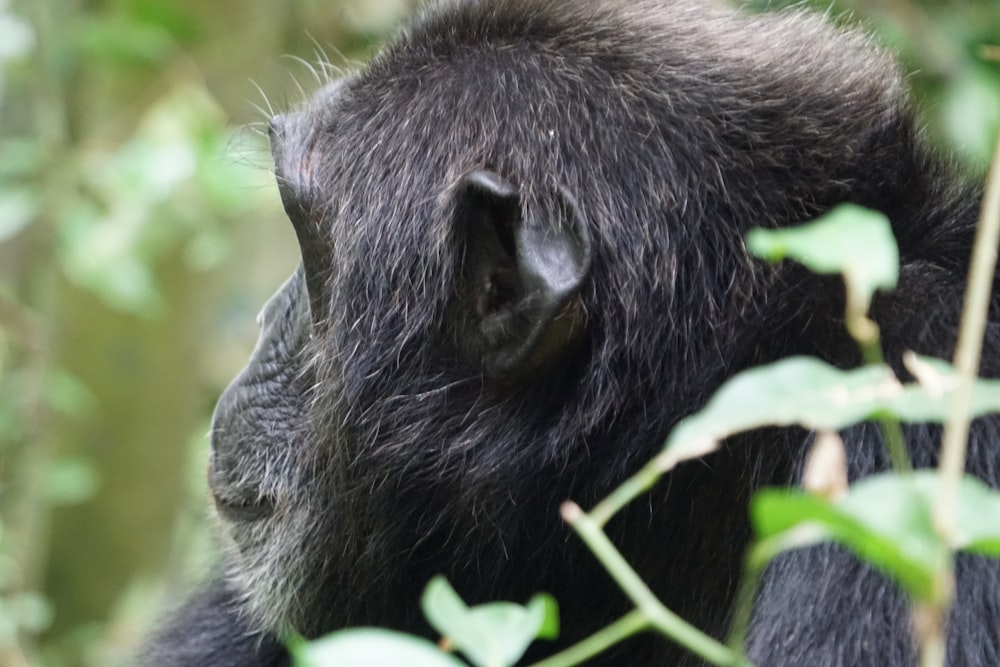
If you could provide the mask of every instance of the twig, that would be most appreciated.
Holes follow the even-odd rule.
[[[724,645],[699,630],[665,607],[606,536],[599,525],[574,502],[566,502],[561,509],[562,517],[569,523],[631,600],[650,625],[684,648],[714,665],[737,667],[752,667],[748,662],[732,652]]]
[[[974,244],[959,336],[954,361],[958,382],[944,430],[940,465],[941,489],[935,508],[935,524],[938,531],[952,544],[955,531],[955,516],[959,486],[964,473],[974,385],[978,372],[997,260],[997,247],[1000,240],[1000,141],[998,143],[988,177]]]
[[[650,625],[649,621],[641,611],[634,610],[612,624],[568,648],[552,656],[530,666],[531,667],[570,667],[581,664],[586,660],[597,655],[605,650],[627,638],[647,629]]]

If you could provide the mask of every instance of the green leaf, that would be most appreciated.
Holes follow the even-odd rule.
[[[824,274],[844,274],[851,298],[866,311],[876,289],[893,289],[897,283],[899,259],[897,246],[888,220],[885,215],[851,204],[842,204],[813,222],[792,228],[776,230],[754,229],[747,235],[747,248],[754,255],[772,261],[790,258],[800,262],[814,272]]]
[[[1000,492],[990,487],[975,477],[965,476],[961,481],[956,511],[956,527],[952,548],[960,551],[980,554],[1000,559]],[[937,485],[937,476],[931,473],[917,476],[917,483],[923,485],[925,494],[936,493]]]
[[[34,49],[36,42],[36,36],[30,25],[26,21],[0,9],[0,66],[9,61],[25,57]]]
[[[885,408],[902,421],[914,423],[927,422],[943,423],[947,421],[953,395],[959,384],[959,378],[952,365],[944,360],[912,354],[907,354],[903,359],[909,371],[918,379],[919,384],[904,384],[904,393]],[[1000,380],[978,378],[974,381],[971,410],[972,418],[1000,410]]]
[[[292,648],[295,667],[466,667],[464,663],[443,651],[427,640],[393,631],[370,628],[361,628],[336,632],[314,641]]]
[[[938,493],[938,475],[936,471],[922,471],[909,475],[882,474],[861,480],[841,499],[833,502],[795,490],[766,489],[758,493],[751,502],[751,518],[757,535],[763,539],[776,538],[807,525],[819,531],[817,536],[843,545],[896,580],[917,600],[937,602],[945,592],[941,584],[947,577],[950,549],[1000,557],[1000,494],[972,476],[963,478],[959,489],[954,542],[950,544],[934,529],[933,509]]]
[[[37,178],[46,165],[47,155],[42,146],[41,141],[33,137],[15,136],[0,140],[0,181]],[[10,186],[5,183],[6,188]]]
[[[1000,93],[996,81],[995,66],[991,64],[983,64],[960,69],[954,77],[949,78],[940,112],[943,125],[948,136],[963,154],[972,158],[976,164],[987,164],[992,156],[1000,123]]]
[[[909,423],[943,423],[947,418],[957,379],[951,366],[940,360],[914,356],[909,363],[919,371],[924,383],[901,384],[887,366],[868,366],[851,370],[842,370],[811,357],[791,357],[772,364],[743,371],[724,383],[702,410],[681,421],[670,434],[666,446],[670,460],[675,462],[695,458],[713,450],[719,441],[734,434],[761,427],[797,425],[814,430],[839,430],[855,423],[891,415]],[[1000,411],[1000,380],[978,379],[974,387],[972,413],[973,417]]]
[[[557,601],[550,595],[546,594],[537,594],[532,597],[527,606],[533,615],[542,615],[542,622],[536,633],[536,638],[549,640],[553,640],[558,638],[560,630],[560,620]]]
[[[144,210],[125,207],[108,214],[85,201],[78,201],[66,211],[60,231],[59,265],[70,280],[94,293],[111,307],[148,318],[159,312],[163,305],[162,299],[153,280],[152,268],[136,248],[136,240],[146,219]]]
[[[187,7],[171,0],[132,0],[129,9],[140,23],[162,27],[178,41],[182,43],[192,43],[203,34],[203,28]]]
[[[49,627],[54,617],[54,610],[51,602],[37,592],[30,591],[11,594],[4,599],[5,612],[15,620],[18,626],[33,633],[40,633]]]
[[[948,551],[933,530],[928,499],[921,495],[909,477],[884,476],[864,480],[853,487],[841,501],[833,503],[797,490],[765,490],[758,493],[751,503],[751,518],[758,535],[763,538],[773,537],[807,523],[819,528],[826,539],[841,544],[894,578],[916,599],[928,601],[938,599],[942,591],[937,588],[938,574],[947,569]]]
[[[903,389],[888,367],[868,366],[853,370],[840,370],[813,357],[789,357],[776,363],[741,372],[723,384],[702,410],[681,421],[668,437],[667,446],[683,460],[687,451],[697,455],[707,449],[705,442],[716,442],[735,433],[771,425],[799,425],[818,430],[835,430],[865,419],[884,406],[889,399],[900,394]]]
[[[78,504],[92,498],[97,491],[100,485],[99,477],[92,463],[82,458],[65,458],[55,460],[47,467],[43,478],[45,497],[51,504],[64,506]]]
[[[436,576],[428,583],[421,602],[425,615],[433,627],[445,637],[472,662],[479,667],[509,667],[517,662],[534,638],[554,638],[558,633],[558,615],[555,601],[548,595],[540,594],[533,597],[526,606],[505,602],[488,603],[471,608],[466,605],[443,576]]]
[[[160,26],[146,23],[125,17],[114,17],[108,16],[99,18],[89,17],[79,22],[74,31],[78,47],[84,56],[117,65],[140,66],[155,66],[164,63],[175,50],[176,45],[170,34]]]
[[[78,418],[89,416],[97,412],[100,406],[100,402],[97,396],[90,387],[78,377],[62,369],[52,371],[46,381],[44,388],[46,403],[51,409],[62,415]]]
[[[38,192],[28,188],[14,189],[0,188],[0,243],[12,238],[34,221],[41,210],[41,198]]]

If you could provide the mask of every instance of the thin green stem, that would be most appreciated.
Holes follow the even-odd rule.
[[[958,382],[952,401],[949,417],[944,429],[940,467],[942,482],[935,513],[936,528],[948,539],[956,533],[954,523],[959,486],[964,473],[974,381],[977,377],[997,258],[997,248],[1000,241],[1000,141],[998,141],[986,186],[974,244],[959,336],[954,361]]]
[[[886,444],[886,446],[892,468],[897,473],[910,473],[913,469],[911,461],[900,422],[896,418],[884,417],[878,421]]]
[[[745,557],[743,574],[740,583],[733,609],[733,619],[727,643],[731,651],[738,653],[742,656],[752,614],[753,603],[763,570],[767,563],[773,555],[765,559],[761,557],[761,551],[767,543],[754,543],[749,548]]]
[[[733,619],[727,643],[731,651],[745,661],[743,652],[752,614],[753,603],[760,580],[766,566],[777,556],[785,551],[813,545],[823,540],[824,534],[811,525],[806,524],[765,539],[753,543],[748,547],[744,561],[744,569],[734,606]]]
[[[619,486],[609,495],[597,504],[589,514],[589,519],[601,528],[618,512],[633,500],[651,488],[667,470],[664,466],[665,457],[661,454],[650,461],[639,471]]]
[[[927,639],[921,643],[919,649],[920,655],[919,662],[921,667],[942,667],[945,663],[946,654],[944,637],[936,636]]]
[[[912,609],[912,619],[918,638],[920,667],[944,667],[946,656],[946,643],[945,620],[941,609],[935,605],[915,603]]]
[[[531,667],[570,667],[581,664],[586,660],[595,656],[627,638],[649,628],[650,622],[640,610],[634,610],[617,621],[565,650],[530,666]]]
[[[849,295],[846,316],[846,325],[850,334],[859,345],[863,360],[866,365],[880,366],[886,364],[880,341],[880,332],[876,323],[866,316],[867,304],[854,303]],[[897,473],[912,473],[912,465],[899,419],[889,416],[881,417],[879,422],[892,468]],[[847,293],[851,294],[850,285]]]
[[[940,465],[940,489],[934,509],[935,528],[948,544],[955,544],[957,535],[956,517],[959,489],[965,470],[974,385],[977,379],[997,260],[997,248],[1000,241],[1000,140],[998,140],[986,185],[974,243],[962,319],[954,361],[958,382],[944,429]],[[942,667],[945,663],[945,623],[954,600],[954,587],[949,585],[945,598],[936,606],[941,625],[935,630],[921,635],[920,645],[921,667]]]
[[[688,623],[664,606],[603,532],[600,525],[584,512],[573,502],[563,504],[562,516],[573,528],[651,625],[676,643],[711,664],[728,667],[749,667],[749,663],[738,655],[733,653],[725,646]]]
[[[884,357],[880,342],[880,331],[876,323],[870,319],[864,314],[864,310],[854,310],[860,307],[850,304],[847,311],[846,324],[849,333],[859,345],[863,361],[867,365],[879,365],[884,364]]]

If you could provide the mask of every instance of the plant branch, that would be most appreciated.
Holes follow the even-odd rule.
[[[704,660],[715,665],[730,667],[751,667],[749,663],[739,655],[732,652],[725,646],[688,623],[664,606],[603,532],[600,525],[573,502],[566,502],[561,509],[562,516],[573,528],[650,624],[667,637]]]
[[[571,667],[582,663],[627,638],[645,630],[650,626],[650,622],[640,610],[634,610],[622,618],[565,650],[530,666],[533,667]]]
[[[601,529],[618,512],[634,499],[651,488],[660,478],[664,474],[675,466],[677,461],[664,451],[651,460],[645,466],[615,489],[612,493],[595,505],[589,514],[589,519]]]
[[[939,498],[935,508],[935,524],[939,532],[953,545],[955,513],[960,482],[964,473],[971,414],[973,388],[978,372],[996,266],[998,241],[1000,241],[1000,141],[998,143],[988,177],[975,238],[959,336],[954,361],[958,382],[952,401],[950,415],[944,429],[940,468],[942,480]]]
[[[880,331],[878,325],[866,315],[868,304],[854,294],[848,281],[847,289],[846,326],[850,334],[859,345],[864,363],[868,365],[884,365],[885,361],[880,341]],[[907,473],[912,471],[912,464],[899,420],[893,417],[881,417],[879,422],[892,468],[896,473]]]

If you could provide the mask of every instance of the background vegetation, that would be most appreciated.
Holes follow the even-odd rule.
[[[255,312],[298,262],[292,230],[283,220],[270,172],[266,143],[254,130],[268,109],[291,106],[317,85],[298,57],[314,63],[320,51],[343,66],[361,58],[413,9],[413,0],[0,0],[0,665],[109,666],[123,664],[150,621],[207,569],[212,560],[204,476],[209,418],[215,398],[245,361],[256,337]],[[871,25],[883,43],[901,54],[930,132],[975,171],[984,168],[1000,119],[1000,68],[979,58],[985,45],[1000,43],[1000,3],[990,0],[955,2],[834,2],[833,15]]]

